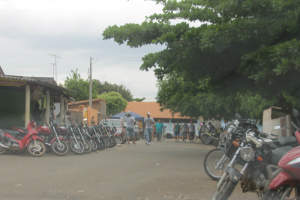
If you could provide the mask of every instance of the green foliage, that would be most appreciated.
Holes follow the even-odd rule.
[[[144,97],[142,98],[134,98],[133,101],[137,102],[141,102],[145,100],[147,98]]]
[[[72,70],[68,77],[66,77],[66,79],[64,83],[65,88],[74,91],[68,94],[69,95],[75,99],[77,101],[88,100],[89,98],[89,80],[84,80],[80,75],[78,72],[78,69],[74,70],[76,71]],[[97,97],[96,84],[97,83],[93,82],[92,91],[92,98],[96,98]]]
[[[128,89],[123,85],[111,84],[106,81],[104,82],[103,83],[97,80],[96,80],[98,85],[97,88],[97,90],[98,94],[102,94],[102,93],[106,92],[106,93],[114,91],[120,93],[123,97],[124,99],[128,101],[132,101],[133,99],[133,97],[130,90]]]
[[[106,104],[107,108],[106,113],[109,115],[113,115],[121,112],[125,110],[127,105],[127,101],[123,98],[121,94],[117,92],[105,92],[100,95],[99,94],[99,98],[106,100]]]
[[[140,68],[145,71],[155,67],[155,76],[160,80],[157,101],[164,107],[183,114],[197,117],[201,115],[205,118],[219,115],[232,117],[235,111],[248,112],[250,116],[257,117],[267,106],[279,106],[289,112],[292,107],[299,106],[300,92],[300,6],[300,0],[215,0],[211,1],[197,0],[155,0],[164,5],[163,14],[154,14],[150,16],[141,24],[128,24],[121,26],[110,26],[103,33],[104,39],[113,39],[120,44],[126,43],[129,47],[138,47],[150,44],[161,44],[167,47],[161,51],[143,56],[143,63]],[[194,22],[199,25],[190,26],[190,22]]]

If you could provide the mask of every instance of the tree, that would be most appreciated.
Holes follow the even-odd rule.
[[[147,98],[144,97],[142,98],[134,98],[133,101],[137,102],[141,102],[145,100]]]
[[[85,80],[82,78],[78,72],[78,69],[74,70],[76,71],[72,70],[68,77],[66,77],[66,79],[64,83],[65,88],[72,91],[68,94],[72,97],[77,101],[88,100],[89,98],[89,80]],[[96,98],[97,96],[96,85],[94,81],[93,83],[93,87],[92,98]]]
[[[114,84],[109,83],[106,81],[102,83],[101,82],[97,80],[98,82],[98,86],[97,88],[98,94],[101,94],[105,92],[110,92],[114,91],[120,93],[123,97],[125,99],[128,101],[132,101],[133,99],[133,97],[130,90],[125,87],[124,85],[120,85]]]
[[[106,100],[107,111],[105,112],[109,115],[113,115],[121,112],[125,110],[127,105],[127,101],[123,98],[121,94],[117,92],[105,92],[100,95],[99,94],[99,98]]]
[[[128,24],[121,26],[110,26],[103,33],[104,39],[113,39],[120,44],[126,43],[129,47],[138,47],[151,44],[159,44],[167,46],[164,50],[143,56],[142,70],[154,69],[157,79],[162,81],[159,85],[159,93],[156,100],[163,106],[190,116],[202,115],[206,118],[212,115],[231,115],[238,110],[245,108],[243,104],[246,97],[252,97],[253,102],[256,97],[264,101],[267,106],[279,106],[289,112],[293,106],[299,106],[300,89],[300,13],[299,0],[241,0],[235,1],[229,0],[204,1],[200,0],[155,0],[164,5],[163,14],[154,14],[150,16],[141,24]],[[199,23],[199,26],[190,26],[191,22]],[[201,109],[192,109],[199,105]],[[201,111],[195,115],[194,111]],[[180,18],[182,22],[175,21]],[[200,98],[202,105],[198,104]],[[255,108],[261,112],[261,108]],[[162,92],[167,92],[167,96]]]

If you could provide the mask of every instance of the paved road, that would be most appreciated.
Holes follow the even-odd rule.
[[[27,154],[21,155],[4,155],[0,156],[0,200],[63,200],[67,199],[82,200],[99,200],[103,199],[124,200],[153,200],[158,199],[164,200],[168,199],[189,200],[207,200],[211,198],[216,182],[207,177],[203,168],[203,160],[207,152],[213,147],[198,143],[192,143],[176,142],[172,140],[166,140],[161,142],[154,142],[150,145],[146,145],[143,141],[138,141],[137,144],[123,145],[89,154],[78,156],[71,153],[64,157],[59,157],[51,153],[49,153],[40,158],[34,158]],[[238,187],[230,199],[258,199],[255,194],[242,194]]]

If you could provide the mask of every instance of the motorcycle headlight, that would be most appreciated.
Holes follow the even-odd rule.
[[[255,156],[255,154],[254,150],[250,147],[245,147],[241,149],[240,154],[241,158],[246,161],[248,162],[252,160]]]

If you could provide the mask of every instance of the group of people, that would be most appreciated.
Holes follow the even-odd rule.
[[[166,128],[166,126],[161,120],[157,120],[159,121],[155,123],[154,119],[152,118],[150,113],[147,113],[147,117],[144,119],[145,129],[144,135],[145,135],[147,145],[150,145],[152,140],[152,133],[156,132],[155,133],[158,141],[161,141],[163,136],[163,134]],[[130,141],[130,137],[132,138],[133,142],[134,145],[135,143],[135,139],[134,126],[136,122],[135,121],[134,117],[132,117],[131,112],[130,113],[129,111],[125,113],[124,120],[127,124],[126,130],[127,134],[127,142],[129,145]]]
[[[165,132],[167,125],[159,119],[156,123],[149,112],[148,114],[147,112],[147,116],[144,120],[144,124],[145,128],[144,135],[146,140],[146,144],[149,145],[151,144],[152,138],[154,135],[156,136],[158,141],[160,141],[164,138],[166,137]],[[189,126],[186,122],[181,126],[177,120],[177,122],[174,126],[173,131],[174,131],[175,141],[179,141],[180,134],[182,133],[183,138],[183,142],[187,140],[187,135],[189,132],[189,139],[191,143],[194,140],[195,136],[195,126],[191,120]],[[130,113],[129,111],[125,113],[124,120],[127,124],[126,130],[127,134],[127,142],[129,145],[130,141],[130,137],[132,138],[133,142],[134,145],[135,143],[135,136],[134,129],[135,121],[134,117],[131,116],[131,111]]]
[[[191,120],[189,126],[185,121],[183,125],[180,125],[178,121],[177,122],[174,126],[173,130],[175,138],[175,141],[179,141],[180,133],[182,133],[182,137],[183,141],[186,141],[187,139],[188,132],[189,134],[189,139],[191,143],[194,139],[195,135],[195,126]]]
[[[150,118],[150,113],[147,113],[147,118],[144,119],[145,125],[145,133],[146,143],[147,145],[151,144],[152,137],[155,136],[157,137],[157,141],[161,141],[163,137],[164,139],[165,137],[165,131],[167,126],[163,121],[159,120],[155,123],[154,119],[151,116]]]

